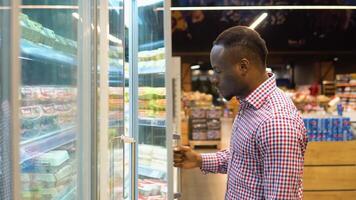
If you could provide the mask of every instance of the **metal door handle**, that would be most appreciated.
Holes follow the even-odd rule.
[[[178,181],[177,185],[178,185],[177,191],[178,189],[177,193],[174,193],[173,197],[174,199],[178,199],[181,198],[181,170],[180,168],[176,168],[177,170],[177,183]],[[182,135],[178,134],[175,130],[172,136],[173,138],[173,140],[175,140],[174,144],[176,144],[176,146],[180,145],[181,136]]]
[[[132,200],[135,200],[136,197],[135,196],[136,175],[137,171],[136,173],[136,141],[134,138],[127,136],[122,135],[117,137],[112,138],[111,143],[112,146],[111,149],[115,148],[113,146],[114,142],[118,140],[124,144],[129,144],[131,145],[131,169],[135,169],[134,170],[131,170],[131,192],[130,190],[131,194]],[[125,147],[123,144],[123,149],[122,147],[123,153],[123,181],[125,181]],[[123,186],[123,198],[125,198],[125,183]]]
[[[131,148],[131,164],[130,168],[134,170],[131,170],[131,198],[132,200],[136,200],[136,193],[135,189],[136,183],[136,174],[137,176],[136,167],[137,169],[136,164],[136,141],[134,138],[127,136],[121,135],[120,137],[121,141],[125,144],[130,144]],[[125,156],[125,147],[123,147],[124,154]]]

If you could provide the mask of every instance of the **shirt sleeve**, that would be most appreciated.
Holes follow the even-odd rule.
[[[201,171],[204,173],[220,173],[227,174],[228,162],[230,155],[230,154],[229,150],[225,150],[215,153],[209,153],[201,154],[202,158],[202,164]]]
[[[263,182],[265,199],[272,200],[278,199],[289,200],[302,199],[302,179],[304,160],[304,154],[306,146],[305,128],[300,121],[302,120],[297,120],[286,117],[276,117],[270,119],[262,124],[259,136],[259,146],[262,157],[263,167],[264,167],[263,174]]]

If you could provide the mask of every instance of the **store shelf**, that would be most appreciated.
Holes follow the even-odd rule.
[[[155,118],[147,118],[139,117],[138,121],[139,125],[144,126],[150,126],[159,127],[163,127],[167,126],[165,124],[165,119]]]
[[[338,87],[356,87],[356,83],[340,83],[335,85]]]
[[[160,65],[162,66],[156,65],[158,66],[142,67],[138,67],[138,73],[141,74],[155,74],[159,73],[163,75],[164,75],[165,69],[165,65]]]
[[[336,96],[338,96],[342,98],[356,98],[356,94],[336,94]]]
[[[59,147],[74,141],[76,137],[75,131],[75,127],[70,127],[68,128],[52,132],[42,136],[32,139],[24,141],[20,143],[20,149],[21,155],[20,162],[22,163],[28,160],[38,156],[44,153],[55,149]]]
[[[74,186],[70,186],[71,189],[65,194],[60,198],[57,199],[62,200],[73,199],[70,197],[74,196],[74,192],[76,191],[76,187]]]
[[[21,53],[29,56],[31,57],[27,59],[37,58],[54,61],[61,63],[66,63],[72,65],[76,65],[76,56],[67,54],[56,50],[51,47],[40,44],[37,44],[33,42],[29,41],[25,39],[21,39]]]
[[[166,176],[166,172],[161,170],[151,168],[147,166],[142,166],[141,164],[138,168],[138,174],[142,176],[158,179],[165,179]]]

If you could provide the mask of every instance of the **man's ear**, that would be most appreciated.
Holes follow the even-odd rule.
[[[240,61],[240,70],[242,75],[246,75],[249,69],[250,65],[250,63],[248,59],[244,58],[243,57]]]

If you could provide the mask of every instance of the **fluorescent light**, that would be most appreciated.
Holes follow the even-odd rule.
[[[72,14],[73,17],[79,20],[80,17],[78,13],[74,12]]]
[[[118,44],[122,44],[122,40],[121,40],[118,38],[110,34],[109,33],[108,38],[109,40],[113,42]]]
[[[193,65],[192,64],[191,69],[196,70],[194,69],[199,69],[200,67],[200,65]]]
[[[255,29],[268,15],[267,13],[263,13],[249,26],[251,29]]]
[[[108,39],[113,42],[115,43],[122,44],[122,40],[121,40],[114,36],[110,34],[108,34]],[[78,13],[74,12],[73,11],[72,15],[74,18],[79,19],[80,17]],[[101,31],[100,27],[98,25],[97,28],[98,33],[102,32]],[[94,29],[94,25],[92,24],[91,23],[91,28]]]
[[[163,2],[163,0],[138,0],[137,3],[138,7],[142,7],[151,5],[161,2]]]
[[[173,11],[185,11],[204,10],[337,10],[355,10],[356,6],[333,5],[322,5],[318,6],[312,5],[279,5],[277,6],[209,6],[189,7],[171,7],[170,10]],[[157,8],[157,10],[164,10],[162,7],[161,8]]]
[[[60,10],[65,9],[78,10],[79,8],[79,6],[71,5],[19,5],[20,9],[49,9]]]
[[[20,59],[24,60],[28,60],[32,61],[33,59],[25,57],[19,56]]]

